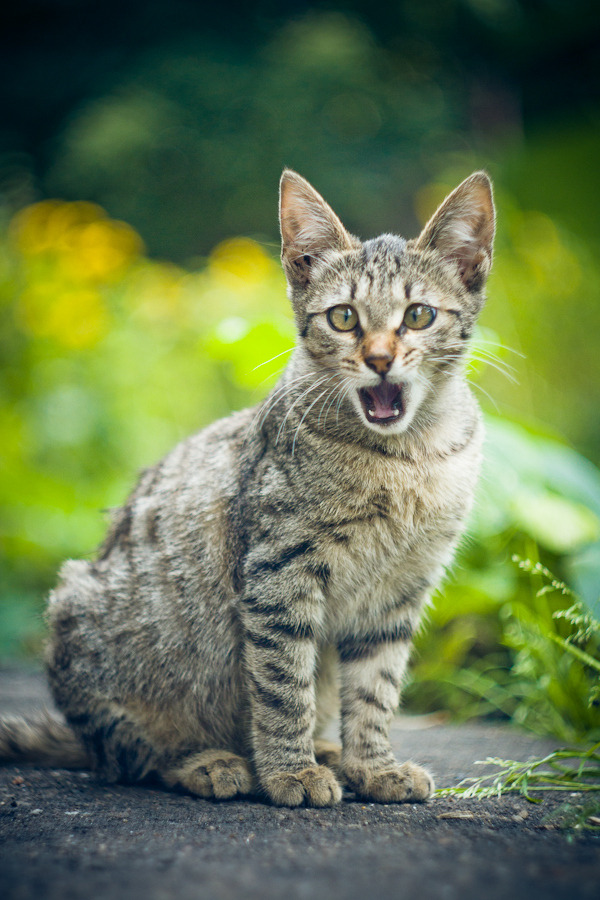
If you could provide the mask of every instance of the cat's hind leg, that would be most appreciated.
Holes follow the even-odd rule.
[[[222,800],[251,793],[254,783],[250,766],[244,758],[227,749],[208,749],[174,754],[163,746],[159,749],[154,735],[138,721],[134,721],[121,711],[120,715],[106,716],[100,728],[96,719],[94,730],[83,735],[93,762],[93,767],[102,779],[110,782],[135,783],[158,780],[171,789],[183,789],[199,797]]]
[[[170,788],[182,788],[195,795],[208,799],[222,800],[250,794],[255,787],[252,772],[248,763],[244,758],[230,751],[222,749],[208,749],[197,753],[191,753],[176,764],[159,773],[163,782]]]
[[[141,783],[154,778],[160,767],[163,754],[157,749],[151,737],[144,728],[127,714],[122,707],[113,704],[109,707],[97,708],[90,712],[67,712],[67,718],[69,723],[80,738],[88,754],[92,770],[105,782],[129,784]]]
[[[316,760],[319,765],[326,766],[338,774],[340,769],[341,763],[342,750],[341,746],[331,741],[317,737],[314,742]]]

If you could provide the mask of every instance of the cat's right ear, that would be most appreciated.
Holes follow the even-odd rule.
[[[310,281],[310,270],[315,260],[324,252],[331,249],[340,250],[351,249],[360,244],[346,230],[332,209],[315,189],[302,177],[290,169],[285,169],[282,175],[280,185],[280,224],[282,240],[282,262],[288,278],[303,287]]]
[[[474,173],[464,181],[449,195],[426,225],[415,245],[421,250],[434,249],[446,259],[457,265],[460,277],[467,290],[477,292],[483,288],[492,262],[492,250],[495,227],[495,213],[492,186],[489,178],[485,172],[480,171]]]

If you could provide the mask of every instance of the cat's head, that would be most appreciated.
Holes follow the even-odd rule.
[[[306,180],[289,169],[282,174],[280,193],[280,221],[282,237],[282,257],[302,349],[315,373],[335,379],[337,374],[344,379],[344,392],[362,423],[382,435],[405,432],[418,413],[459,364],[484,301],[484,287],[491,264],[495,219],[491,182],[484,172],[475,172],[448,196],[416,239],[408,241],[390,234],[364,242],[349,234],[331,208]]]

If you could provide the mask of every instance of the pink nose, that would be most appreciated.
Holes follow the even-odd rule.
[[[380,352],[376,354],[371,354],[364,359],[367,366],[368,366],[380,375],[386,374],[390,369],[394,359],[393,355],[388,352]]]

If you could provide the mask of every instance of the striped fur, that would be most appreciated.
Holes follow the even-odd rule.
[[[488,177],[477,172],[453,193],[415,242],[388,235],[363,243],[349,234],[317,192],[295,173],[285,172],[281,188],[282,258],[299,335],[298,346],[279,384],[259,407],[238,412],[187,440],[142,477],[114,522],[95,562],[68,561],[49,603],[48,673],[53,695],[73,731],[65,744],[74,760],[86,759],[105,780],[135,782],[154,777],[202,796],[224,798],[259,791],[277,804],[327,806],[340,801],[343,782],[361,796],[384,802],[426,799],[432,780],[418,765],[396,763],[386,735],[398,702],[412,638],[429,596],[449,564],[473,498],[482,438],[479,412],[464,380],[462,364],[467,340],[483,302],[482,290],[491,260],[493,208]],[[384,380],[401,385],[401,412],[393,422],[369,421],[359,391],[379,390]],[[402,321],[410,303],[434,307],[438,314],[430,328],[410,331]],[[360,323],[352,332],[334,330],[328,319],[328,309],[350,303]],[[342,753],[319,742],[319,734],[336,711],[341,711]],[[18,756],[19,739],[12,727],[10,748],[0,728],[0,757]],[[45,739],[41,733],[36,758],[29,731],[27,758],[43,760]]]

